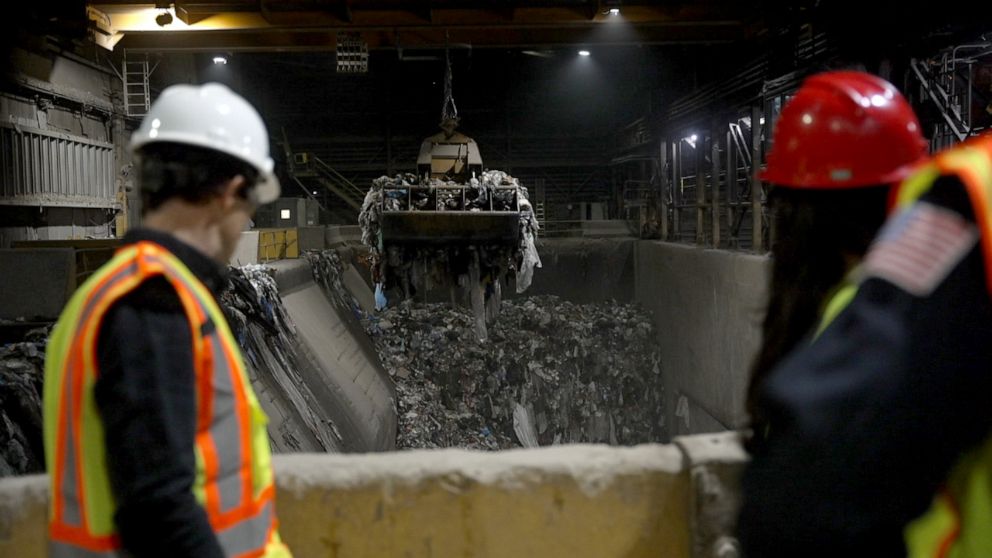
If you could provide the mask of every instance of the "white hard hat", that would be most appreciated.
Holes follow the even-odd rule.
[[[274,173],[274,162],[269,153],[269,138],[264,122],[252,105],[225,86],[217,83],[209,83],[200,86],[174,85],[166,88],[151,106],[138,129],[131,136],[130,149],[134,152],[149,144],[163,142],[183,144],[215,150],[247,162],[259,172],[259,179],[254,192],[255,201],[262,204],[274,201],[280,195],[280,184]]]

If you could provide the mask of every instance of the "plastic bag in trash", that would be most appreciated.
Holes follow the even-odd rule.
[[[376,310],[383,310],[387,304],[387,300],[384,294],[383,289],[383,284],[377,282],[375,292],[375,306]]]

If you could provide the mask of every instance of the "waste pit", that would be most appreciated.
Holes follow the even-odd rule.
[[[474,318],[470,310],[448,304],[405,301],[363,320],[384,366],[396,384],[398,424],[397,449],[454,447],[489,450],[571,443],[604,443],[626,445],[666,440],[660,354],[650,316],[637,305],[613,302],[578,304],[550,295],[504,300],[498,319],[489,328],[489,338],[481,343],[474,333]]]

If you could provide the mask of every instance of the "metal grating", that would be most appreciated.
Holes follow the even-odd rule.
[[[8,124],[0,122],[0,205],[16,205],[115,208],[119,206],[116,197],[113,148],[112,144],[95,141],[85,138]]]

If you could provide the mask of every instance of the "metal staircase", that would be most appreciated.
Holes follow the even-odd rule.
[[[314,181],[332,193],[338,199],[357,211],[361,209],[367,190],[361,189],[329,165],[310,152],[297,152],[293,154],[290,171],[294,178],[302,182],[307,181]]]
[[[973,107],[976,101],[989,102],[975,85],[975,65],[978,60],[992,55],[992,43],[978,43],[980,44],[961,45],[944,52],[941,56],[929,59],[912,59],[910,65],[911,70],[918,83],[921,95],[931,100],[939,111],[943,121],[937,127],[933,134],[932,149],[941,149],[964,140],[985,128],[978,123],[979,115],[973,114]]]

